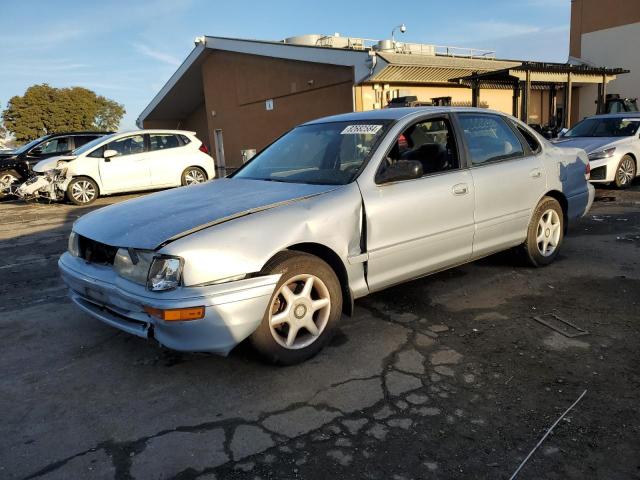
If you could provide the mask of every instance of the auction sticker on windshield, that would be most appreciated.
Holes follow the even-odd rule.
[[[350,125],[345,127],[341,134],[345,135],[346,134],[376,134],[382,127],[382,125],[371,125],[360,124],[356,125]]]

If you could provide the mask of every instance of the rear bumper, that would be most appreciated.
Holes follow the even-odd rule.
[[[578,194],[568,198],[568,219],[571,220],[582,217],[587,214],[592,206],[595,196],[595,190],[594,186],[587,182],[587,190]]]
[[[90,264],[65,252],[58,263],[62,278],[69,288],[72,301],[86,313],[111,326],[143,338],[155,338],[160,344],[175,350],[209,352],[225,355],[257,328],[261,321],[278,279],[278,275],[259,277],[207,287],[183,287],[170,292],[149,292],[144,287],[122,279],[111,268]],[[148,315],[144,310],[145,306],[163,309],[205,306],[205,317],[198,320],[179,322],[167,322]]]

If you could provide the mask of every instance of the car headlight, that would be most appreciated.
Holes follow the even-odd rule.
[[[80,252],[79,243],[79,236],[73,231],[72,231],[69,237],[68,242],[68,250],[70,254],[74,256],[79,257],[81,256]]]
[[[120,248],[117,252],[114,261],[114,269],[118,275],[128,280],[142,285],[146,285],[147,289],[153,291],[163,291],[175,289],[180,285],[183,263],[183,258],[157,254],[153,251]]]
[[[608,158],[612,157],[616,150],[616,147],[610,147],[612,148],[604,149],[599,151],[593,152],[588,155],[589,160],[594,160],[599,159]]]
[[[180,285],[183,265],[183,259],[179,257],[175,257],[162,255],[154,257],[149,272],[147,284],[147,288],[152,291],[163,291],[175,289]]]

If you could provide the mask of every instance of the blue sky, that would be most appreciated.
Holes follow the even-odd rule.
[[[124,104],[128,112],[120,128],[133,128],[138,115],[193,48],[193,39],[200,35],[210,35],[278,40],[288,36],[307,33],[333,33],[370,38],[389,38],[393,27],[404,22],[408,30],[400,39],[410,42],[431,43],[439,45],[464,46],[496,50],[498,58],[566,61],[568,53],[570,10],[570,0],[417,0],[401,2],[371,0],[367,1],[241,0],[234,1],[198,0],[119,0],[98,2],[70,0],[22,0],[4,3],[0,8],[0,108],[4,108],[10,96],[22,94],[31,84],[46,83],[56,87],[83,86]]]

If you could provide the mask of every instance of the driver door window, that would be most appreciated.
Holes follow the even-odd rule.
[[[56,155],[65,153],[71,151],[69,139],[68,137],[59,137],[54,139],[50,140],[39,147],[38,149],[41,155],[46,156]]]
[[[422,164],[423,174],[428,175],[458,169],[460,164],[459,157],[452,128],[448,120],[442,118],[438,119],[431,119],[413,124],[400,135],[389,152],[386,160],[389,165],[399,161],[411,160],[418,161]]]

